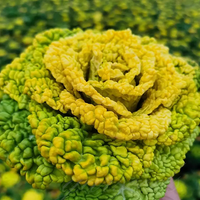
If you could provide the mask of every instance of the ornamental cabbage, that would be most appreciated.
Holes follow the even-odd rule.
[[[70,30],[66,29],[52,29],[40,34],[36,35],[32,45],[10,64],[5,67],[0,74],[1,101],[0,106],[0,157],[10,166],[18,170],[34,188],[46,189],[52,183],[62,184],[65,200],[97,200],[108,199],[123,200],[146,199],[153,200],[163,198],[170,178],[179,172],[184,163],[185,155],[199,133],[200,113],[200,95],[198,91],[199,68],[196,64],[170,54],[168,48],[156,42],[154,38],[136,36],[129,30],[118,31],[112,30],[101,32],[91,30],[83,31],[79,29]]]

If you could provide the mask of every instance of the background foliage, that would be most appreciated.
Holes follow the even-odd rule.
[[[55,187],[48,188],[50,189],[46,191],[33,189],[31,185],[28,184],[24,177],[21,176],[17,173],[11,169],[4,163],[0,160],[0,200],[52,200],[57,199],[57,198],[60,194],[59,188],[53,188]]]
[[[118,30],[130,28],[134,34],[153,36],[161,42],[167,45],[172,53],[178,56],[179,55],[190,58],[200,64],[200,1],[198,0],[142,0],[83,0],[17,0],[9,0],[11,1],[0,0],[0,69],[10,62],[23,51],[23,49],[30,45],[35,34],[44,30],[56,27],[73,29],[71,28],[79,27],[83,29],[94,28],[98,30],[103,30],[111,28]],[[187,155],[186,164],[175,178],[175,183],[181,199],[186,200],[195,200],[200,199],[200,139],[195,142],[191,150]],[[46,193],[34,190],[21,178],[14,172],[9,170],[4,164],[0,163],[0,200],[21,199],[25,200],[30,199],[30,195],[36,199],[55,199],[58,195],[58,191],[52,188]],[[9,185],[10,177],[15,184]]]

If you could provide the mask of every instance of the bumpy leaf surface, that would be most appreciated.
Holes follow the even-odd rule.
[[[0,73],[0,87],[3,94],[0,106],[0,158],[6,161],[10,166],[20,170],[21,174],[26,176],[27,181],[35,187],[44,189],[52,182],[67,183],[75,189],[69,191],[67,199],[131,199],[158,199],[163,196],[170,177],[177,173],[184,164],[185,155],[199,133],[200,111],[200,96],[198,92],[198,66],[170,54],[167,47],[159,44],[152,38],[133,35],[130,30],[119,31],[109,30],[101,33],[90,30],[84,32],[78,29],[72,31],[64,29],[53,29],[37,35],[31,46]]]

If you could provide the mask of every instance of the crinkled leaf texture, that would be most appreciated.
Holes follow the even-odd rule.
[[[163,197],[170,177],[177,173],[184,164],[185,155],[199,133],[200,111],[200,95],[198,91],[198,82],[199,70],[197,65],[193,65],[181,58],[170,55],[167,47],[159,44],[152,38],[133,35],[130,30],[118,31],[110,30],[103,32],[60,29],[52,29],[36,36],[31,46],[3,70],[0,74],[1,101],[0,106],[0,158],[4,160],[12,167],[19,171],[33,187],[45,189],[52,183],[63,183],[64,197],[69,200],[112,199],[118,200],[131,199],[158,199]]]

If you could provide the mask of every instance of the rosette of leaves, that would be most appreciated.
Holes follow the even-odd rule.
[[[45,189],[52,183],[67,183],[67,199],[132,199],[158,199],[163,197],[170,177],[177,173],[184,164],[185,155],[199,133],[200,97],[198,90],[198,65],[193,66],[183,59],[169,54],[168,48],[158,43],[153,38],[136,36],[129,30],[118,31],[110,30],[104,32],[61,29],[52,29],[36,36],[31,46],[3,70],[0,74],[0,87],[2,91],[0,134],[0,158],[19,171],[33,187]]]

